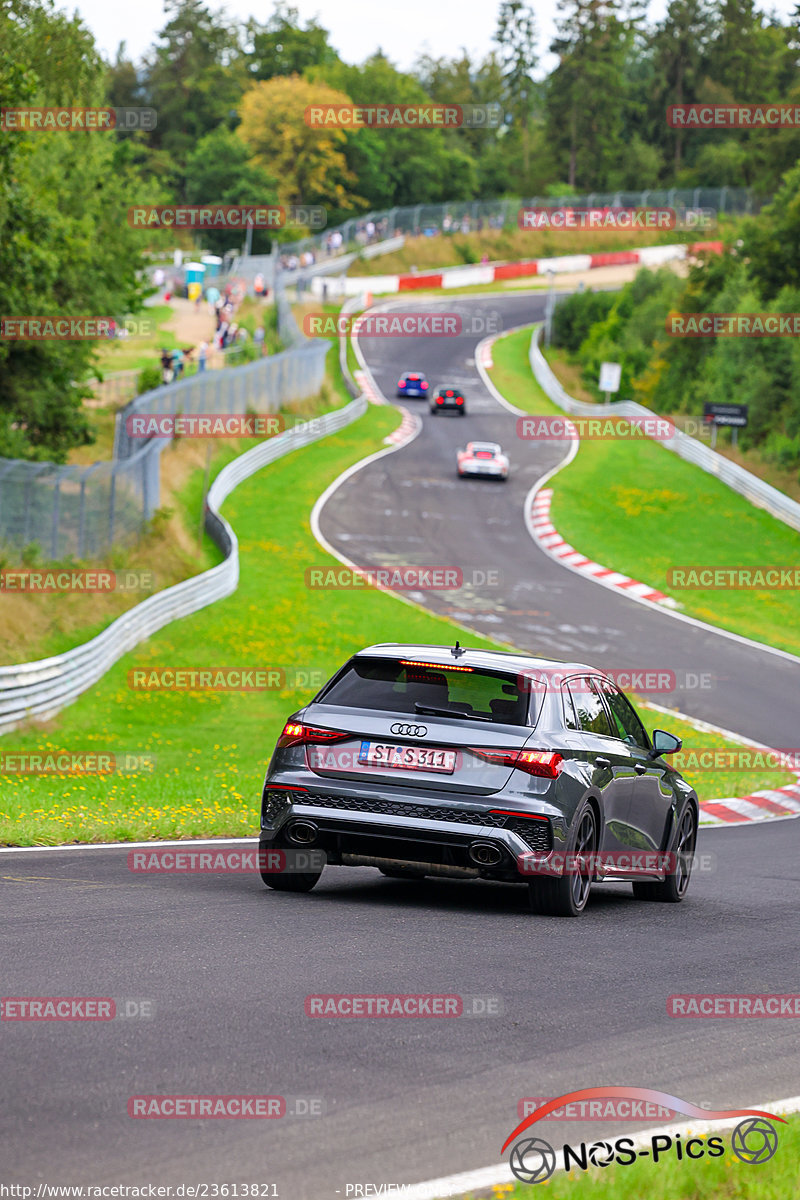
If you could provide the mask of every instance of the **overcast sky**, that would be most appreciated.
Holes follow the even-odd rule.
[[[408,70],[421,52],[453,58],[464,46],[472,58],[480,60],[491,48],[500,0],[397,0],[393,5],[373,0],[289,0],[300,12],[303,23],[314,16],[331,34],[332,43],[346,63],[359,63],[379,47],[401,69]],[[166,22],[161,0],[136,0],[135,4],[111,3],[107,0],[61,0],[59,7],[76,9],[94,34],[98,46],[107,58],[114,58],[119,42],[126,41],[130,57],[138,60]],[[556,0],[533,0],[540,35],[539,54],[545,56],[554,32],[554,18],[559,8]],[[253,16],[264,23],[273,11],[272,0],[230,0],[223,8],[234,20]],[[667,0],[650,0],[650,19],[658,19],[666,9]],[[769,6],[785,16],[792,10],[794,0],[777,0]],[[214,11],[224,6],[213,0],[205,0]]]

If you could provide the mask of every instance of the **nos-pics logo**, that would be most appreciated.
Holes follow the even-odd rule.
[[[731,1133],[731,1149],[737,1158],[750,1165],[760,1165],[770,1160],[777,1150],[778,1138],[773,1121],[784,1123],[784,1118],[761,1110],[709,1110],[700,1108],[677,1097],[648,1088],[612,1087],[583,1089],[563,1095],[547,1102],[523,1120],[509,1136],[502,1148],[503,1152],[517,1138],[535,1123],[566,1104],[575,1101],[615,1097],[653,1102],[699,1120],[719,1120],[743,1117]],[[563,1168],[566,1172],[575,1167],[585,1171],[593,1167],[604,1167],[611,1164],[630,1165],[639,1158],[651,1158],[655,1163],[668,1155],[680,1161],[719,1157],[726,1152],[721,1136],[683,1138],[678,1133],[673,1136],[664,1133],[651,1136],[649,1144],[637,1148],[633,1138],[625,1137],[590,1144],[582,1143],[576,1148],[566,1144],[560,1149]],[[517,1140],[510,1151],[509,1166],[515,1177],[526,1184],[537,1184],[550,1179],[559,1164],[559,1156],[551,1144],[542,1138],[530,1135]]]

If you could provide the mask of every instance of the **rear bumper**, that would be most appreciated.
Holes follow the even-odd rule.
[[[500,468],[489,469],[482,467],[467,465],[459,468],[459,474],[466,476],[480,476],[490,478],[505,478],[508,472]]]
[[[488,803],[480,812],[448,803],[442,814],[446,819],[418,815],[417,809],[436,810],[412,800],[394,802],[375,796],[371,802],[374,808],[382,807],[385,811],[364,811],[367,798],[331,793],[280,804],[280,784],[266,790],[260,845],[265,849],[300,845],[324,851],[328,863],[335,865],[364,865],[385,866],[389,861],[425,869],[424,873],[521,881],[524,877],[518,868],[519,860],[533,851],[547,855],[553,848],[553,831],[549,817],[542,817],[491,814]],[[496,852],[497,862],[480,863],[470,851],[477,845],[487,847],[490,859]],[[295,841],[295,823],[303,835],[304,841]]]

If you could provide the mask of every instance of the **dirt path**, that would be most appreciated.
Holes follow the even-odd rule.
[[[198,307],[193,301],[173,296],[168,303],[174,310],[171,318],[163,324],[164,329],[174,333],[181,347],[198,346],[204,340],[210,344],[213,340],[215,331],[215,318],[210,314],[208,302],[203,300]]]

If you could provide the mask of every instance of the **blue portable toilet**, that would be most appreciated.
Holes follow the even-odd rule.
[[[208,280],[219,275],[222,262],[222,258],[214,255],[203,255],[201,261],[202,265],[204,265],[206,269],[205,279]]]
[[[194,262],[190,262],[185,265],[185,281],[187,286],[192,283],[198,283],[202,285],[206,269],[203,263]]]

